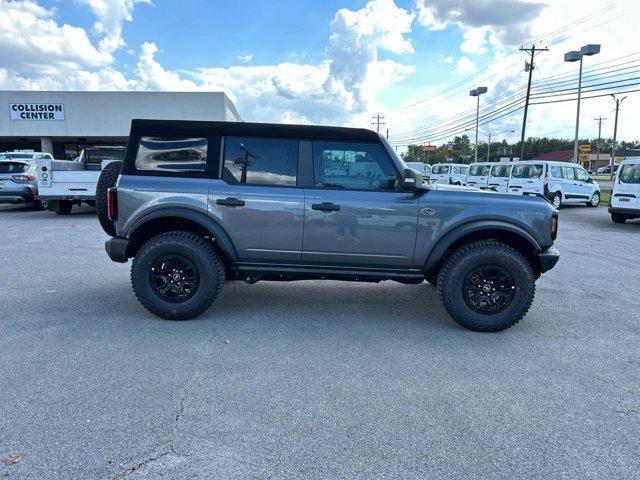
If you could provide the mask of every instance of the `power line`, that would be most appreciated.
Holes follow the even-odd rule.
[[[522,47],[518,50],[530,53],[530,62],[525,64],[525,72],[529,72],[525,101],[521,137],[522,147],[520,159],[524,159],[524,144],[526,125],[529,104],[531,89],[532,75],[535,68],[535,63],[534,63],[536,51],[540,52],[544,52],[548,51],[548,48],[536,48],[534,43],[531,48],[524,48]]]
[[[386,123],[381,121],[382,119],[383,121],[385,117],[380,115],[380,113],[377,113],[376,115],[372,117],[374,120],[374,122],[372,122],[372,126],[375,126],[378,134],[380,133],[380,127]]]

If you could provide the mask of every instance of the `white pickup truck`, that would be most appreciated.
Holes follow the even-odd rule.
[[[45,160],[38,160],[37,167],[38,193],[41,200],[48,202],[48,209],[61,215],[65,215],[70,213],[74,204],[79,205],[83,203],[95,206],[96,187],[102,168],[107,164],[114,161],[122,161],[126,148],[122,146],[101,146],[97,147],[88,147],[83,150],[78,158],[73,161]]]

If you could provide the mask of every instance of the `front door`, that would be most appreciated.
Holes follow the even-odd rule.
[[[212,180],[209,192],[209,214],[217,220],[229,235],[236,249],[241,262],[250,263],[300,264],[302,248],[304,206],[304,190],[297,186],[299,140],[285,139],[238,137],[225,138],[222,179]]]
[[[313,145],[313,162],[314,188],[305,190],[305,218],[302,263],[307,264],[329,266],[348,266],[364,268],[397,268],[408,267],[412,262],[415,247],[419,200],[413,193],[399,190],[399,173],[391,160],[381,146],[375,143],[363,143],[316,141]]]
[[[562,166],[563,188],[563,193],[565,198],[567,202],[571,202],[575,203],[577,198],[579,198],[576,175],[575,174],[575,168],[572,166]]]

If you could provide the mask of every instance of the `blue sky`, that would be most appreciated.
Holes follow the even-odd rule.
[[[361,0],[254,1],[234,2],[191,0],[0,0],[0,89],[85,90],[185,90],[226,91],[246,120],[370,126],[371,116],[380,111],[386,118],[394,142],[443,142],[448,134],[462,133],[436,128],[465,115],[474,107],[467,91],[479,84],[488,85],[487,108],[500,102],[499,95],[518,91],[527,79],[522,70],[524,55],[510,52],[538,35],[553,45],[552,53],[538,57],[535,81],[541,93],[547,78],[574,72],[575,65],[562,63],[562,52],[587,42],[602,42],[604,52],[588,62],[599,63],[634,53],[637,42],[629,23],[640,14],[640,7],[631,0],[622,0],[609,4],[594,0]],[[528,134],[548,133],[570,137],[573,107],[568,103],[531,108]],[[584,135],[593,135],[595,127],[589,116],[606,115],[612,109],[607,99],[594,99],[584,105]],[[514,112],[484,126],[494,131],[520,128],[521,112]],[[627,119],[640,119],[640,104],[633,96],[625,104]],[[622,134],[633,135],[631,128],[621,124]]]

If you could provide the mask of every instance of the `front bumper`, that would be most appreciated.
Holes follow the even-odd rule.
[[[128,258],[127,252],[130,241],[124,238],[115,237],[111,238],[105,242],[105,249],[110,259],[115,262],[122,263],[127,263],[129,256]]]
[[[555,267],[560,257],[560,254],[558,249],[554,247],[551,247],[548,249],[538,253],[538,258],[540,266],[541,273],[548,271]]]

